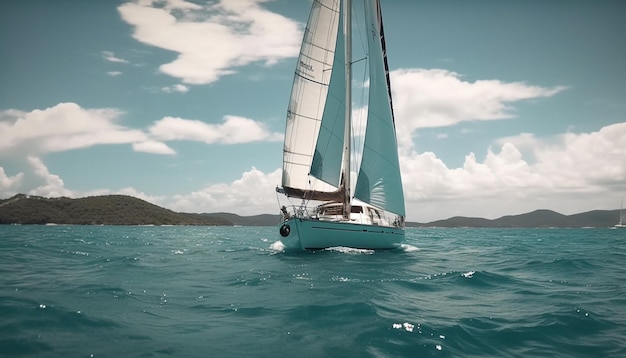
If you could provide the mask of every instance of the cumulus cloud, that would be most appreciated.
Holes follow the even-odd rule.
[[[264,124],[247,118],[235,116],[225,116],[223,123],[218,125],[210,124],[201,121],[170,117],[166,117],[158,121],[149,128],[149,133],[155,138],[166,141],[175,140],[190,140],[208,143],[236,144],[257,141],[278,141],[282,139],[282,133],[270,133]]]
[[[157,196],[149,195],[132,187],[128,187],[116,190],[105,188],[95,189],[83,192],[67,189],[63,180],[59,175],[51,173],[46,165],[39,157],[29,156],[26,159],[26,170],[29,183],[25,183],[25,174],[21,172],[11,178],[5,174],[4,169],[0,166],[0,198],[7,198],[18,193],[25,193],[32,195],[47,197],[67,197],[74,198],[90,196],[109,195],[113,194],[128,195],[159,205],[166,205],[171,202],[166,201],[164,196]]]
[[[168,117],[157,121],[147,129],[134,129],[118,124],[122,112],[116,109],[107,108],[99,109],[85,109],[74,103],[62,103],[50,108],[28,112],[13,110],[0,111],[0,157],[5,156],[25,155],[38,156],[49,153],[80,149],[98,145],[131,144],[134,151],[156,154],[170,155],[177,153],[163,141],[186,140],[199,141],[211,144],[234,144],[263,141],[279,141],[283,138],[281,133],[270,132],[264,123],[238,116],[225,116],[222,124],[210,124],[202,121]]]
[[[5,196],[11,196],[18,193],[18,189],[21,185],[25,174],[21,172],[13,176],[8,176],[5,172],[4,168],[0,166],[0,195]]]
[[[33,195],[49,197],[59,197],[64,196],[69,197],[73,197],[74,193],[66,188],[62,179],[57,175],[50,173],[45,165],[40,158],[29,156],[27,159],[29,163],[32,167],[36,176],[43,182],[37,187],[29,191],[28,194]]]
[[[433,153],[412,153],[401,157],[403,179],[409,213],[433,220],[455,215],[468,215],[494,217],[542,208],[547,208],[570,214],[595,208],[611,208],[615,199],[614,192],[626,191],[626,132],[626,123],[617,123],[603,128],[596,132],[575,134],[569,133],[549,138],[540,138],[527,134],[499,140],[499,151],[489,148],[483,161],[478,161],[474,153],[468,153],[462,167],[450,168]],[[442,217],[433,217],[429,209],[434,205],[441,209],[449,206],[450,215]],[[521,149],[527,149],[533,154],[524,159]]]
[[[401,163],[407,208],[410,220],[427,221],[441,219],[457,215],[494,218],[509,214],[517,214],[541,208],[546,208],[569,214],[595,209],[614,209],[620,199],[613,193],[626,191],[626,122],[606,126],[595,132],[585,133],[568,133],[548,138],[539,138],[529,134],[518,137],[504,138],[486,152],[481,160],[473,153],[468,153],[462,166],[455,168],[449,167],[433,153],[412,153],[401,156]],[[254,168],[243,173],[241,177],[229,183],[214,184],[192,192],[169,196],[153,196],[130,187],[120,190],[101,189],[80,193],[67,189],[59,175],[51,174],[39,158],[29,156],[28,161],[38,180],[36,188],[28,191],[29,194],[47,196],[77,196],[115,194],[131,195],[177,211],[190,212],[204,212],[225,211],[246,215],[275,212],[276,208],[275,187],[281,180],[281,169],[266,173]],[[0,170],[0,182],[3,196],[22,189],[23,173],[10,177]],[[526,146],[532,146],[532,156],[525,157],[522,150]]]
[[[127,128],[116,123],[122,112],[116,109],[107,108],[99,109],[84,109],[74,103],[61,103],[55,106],[42,110],[34,110],[30,112],[11,110],[0,112],[0,151],[6,153],[12,151],[22,151],[35,156],[43,153],[58,152],[89,147],[96,145],[143,142],[148,139],[146,134],[140,130]]]
[[[475,153],[468,153],[461,167],[449,167],[432,152],[419,153],[413,151],[400,157],[408,215],[410,219],[422,221],[436,220],[458,215],[493,218],[545,208],[569,214],[595,209],[612,209],[616,204],[615,191],[626,191],[626,124],[618,123],[590,133],[568,133],[548,138],[538,138],[527,135],[504,139],[488,149],[481,160]],[[281,181],[281,169],[266,174],[254,168],[231,183],[215,184],[191,193],[177,196],[162,203],[175,210],[191,212],[228,211],[248,215],[276,211],[275,187]],[[524,145],[532,145],[534,152],[530,155],[523,154]]]
[[[280,182],[282,171],[278,169],[270,173],[265,173],[253,167],[250,171],[244,172],[240,178],[230,183],[215,184],[189,194],[174,196],[172,204],[167,206],[174,210],[184,212],[209,212],[222,211],[238,213],[242,215],[253,215],[277,211],[275,188]]]
[[[562,134],[547,144],[536,144],[534,152],[537,162],[536,166],[538,170],[555,180],[554,186],[565,187],[583,187],[587,185],[593,188],[614,184],[619,184],[626,186],[626,139],[626,121],[601,128],[598,132],[584,133],[579,134],[571,133]],[[534,143],[538,142],[535,138]]]
[[[177,53],[177,57],[174,61],[160,66],[161,72],[181,80],[187,84],[207,84],[217,81],[220,77],[235,72],[238,67],[257,62],[261,62],[270,65],[284,58],[293,57],[298,53],[302,34],[300,24],[259,6],[267,0],[253,0],[223,1],[201,5],[180,0],[153,1],[149,0],[137,1],[123,4],[117,7],[122,19],[134,28],[133,37],[140,42]]]
[[[464,81],[458,73],[440,69],[399,69],[391,72],[394,107],[397,120],[399,146],[404,150],[413,148],[412,135],[419,128],[452,126],[464,121],[493,120],[510,118],[514,116],[514,109],[510,104],[519,101],[537,98],[550,97],[566,89],[562,86],[547,88],[530,85],[520,82],[514,82],[508,83],[497,80],[480,80],[472,82]]]

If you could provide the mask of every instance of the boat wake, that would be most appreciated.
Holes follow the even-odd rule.
[[[272,253],[281,253],[285,251],[286,247],[282,242],[282,241],[279,240],[271,244],[269,248]]]
[[[365,254],[370,255],[375,253],[375,250],[371,249],[363,249],[340,246],[324,248],[323,251],[337,252],[345,254],[357,255],[358,254]],[[272,254],[283,253],[288,250],[292,249],[279,240],[277,240],[269,246],[269,250],[270,250]],[[401,244],[399,248],[401,250],[408,253],[420,251],[418,247],[407,244]]]
[[[408,253],[411,252],[416,252],[421,250],[417,247],[407,244],[401,244],[400,247],[403,251]]]
[[[334,247],[326,248],[325,251],[331,251],[338,252],[346,254],[373,254],[375,251],[371,249],[360,249],[347,247],[337,246],[339,247]]]

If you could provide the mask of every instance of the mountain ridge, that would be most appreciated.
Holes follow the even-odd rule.
[[[22,194],[18,194],[8,199],[0,199],[0,224],[53,224],[86,225],[181,225],[272,226],[278,224],[280,219],[279,215],[265,214],[246,216],[225,212],[207,213],[186,213],[169,210],[135,197],[123,195],[114,195],[92,196],[74,199],[65,197],[51,198]],[[595,210],[569,215],[565,215],[548,209],[540,209],[534,211],[517,215],[508,215],[495,219],[459,216],[424,223],[414,222],[407,222],[406,227],[451,227],[500,228],[574,227],[612,227],[619,219],[619,210]]]

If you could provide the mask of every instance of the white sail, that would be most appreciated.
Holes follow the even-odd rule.
[[[287,116],[283,156],[283,170],[282,185],[286,192],[294,196],[305,196],[301,192],[306,190],[326,192],[331,192],[337,189],[336,185],[330,185],[322,181],[316,180],[309,175],[326,103],[333,65],[340,21],[340,0],[314,0],[312,8],[308,21],[296,68],[290,101]]]
[[[344,143],[346,103],[345,97],[346,85],[345,57],[343,33],[339,30],[334,59],[334,63],[319,133],[314,153],[310,174],[315,177],[323,181],[336,187],[340,185]],[[339,28],[343,27],[343,15],[340,18]]]

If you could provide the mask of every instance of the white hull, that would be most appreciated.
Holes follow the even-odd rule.
[[[279,238],[285,247],[293,249],[322,249],[332,247],[346,247],[362,249],[393,249],[399,247],[401,243],[404,239],[405,233],[403,228],[350,223],[348,222],[335,222],[304,218],[291,218],[279,225]],[[288,226],[288,230],[284,229]]]
[[[626,229],[626,224],[617,224],[613,227],[617,228],[621,228]]]

